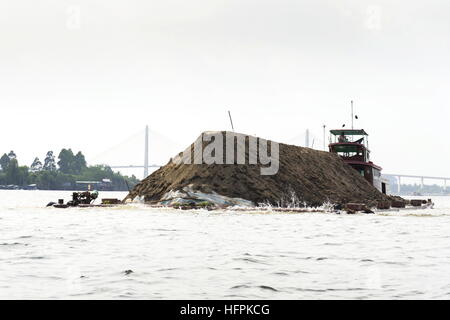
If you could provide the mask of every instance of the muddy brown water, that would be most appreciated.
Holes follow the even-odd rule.
[[[0,191],[0,298],[57,299],[256,299],[373,299],[377,298],[398,299],[450,298],[450,201],[450,197],[433,197],[437,209],[396,212],[373,215],[339,215],[324,213],[276,214],[217,211],[187,211],[168,209],[152,209],[139,204],[113,208],[76,208],[66,209],[44,208],[45,203],[55,199],[71,197],[69,192],[19,191]],[[103,197],[121,197],[126,194],[102,193]]]

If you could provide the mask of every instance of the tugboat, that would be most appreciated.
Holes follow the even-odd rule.
[[[93,204],[98,197],[98,192],[94,190],[93,192],[88,191],[80,192],[73,192],[72,196],[72,200],[71,200],[64,204],[64,199],[59,199],[57,203],[53,202],[47,203],[47,207],[61,208],[80,207],[86,208],[89,207],[104,207],[115,206],[123,203],[119,199],[111,198],[103,198],[101,204]]]
[[[370,159],[370,152],[368,146],[368,134],[362,129],[338,129],[334,130],[330,130],[331,136],[330,138],[329,151],[337,154],[348,164],[360,173],[366,180],[380,191],[385,194],[388,192],[388,180],[382,179],[381,174],[382,168],[374,164]]]

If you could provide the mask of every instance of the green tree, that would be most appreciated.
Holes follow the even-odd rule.
[[[26,166],[19,166],[18,171],[19,169],[18,179],[16,182],[16,184],[20,186],[24,186],[28,184],[29,178],[29,168]]]
[[[75,157],[71,149],[62,149],[58,156],[59,162],[58,160],[59,171],[66,174],[70,174],[74,172],[73,168],[74,158]]]
[[[56,171],[55,156],[54,158],[53,151],[48,151],[45,158],[44,163],[43,169],[46,171]]]
[[[10,159],[6,153],[0,158],[0,165],[3,172],[6,172],[8,166],[10,162]]]
[[[11,160],[7,168],[5,173],[6,175],[6,183],[9,184],[18,184],[18,182],[20,178],[20,172],[18,163],[17,159],[11,159]]]
[[[42,162],[40,161],[38,157],[36,157],[33,162],[30,168],[30,171],[33,172],[38,172],[42,170],[43,168]]]
[[[63,149],[60,154],[60,165],[62,165],[62,170],[57,170],[54,153],[51,151],[47,152],[43,165],[39,158],[35,158],[30,168],[23,166],[19,166],[16,155],[12,152],[3,155],[0,159],[0,165],[4,168],[0,172],[0,185],[12,184],[22,186],[29,184],[36,184],[38,189],[49,190],[77,190],[76,180],[103,181],[107,179],[111,181],[110,185],[106,182],[105,188],[112,190],[127,190],[127,183],[131,189],[139,181],[135,176],[127,177],[113,171],[110,167],[101,165],[88,167],[84,156],[81,151],[74,155],[71,149]]]
[[[81,151],[79,151],[74,158],[73,165],[72,164],[73,173],[78,175],[82,173],[81,172],[87,168],[87,164],[84,156]]]
[[[58,160],[59,171],[65,174],[69,174],[80,175],[83,170],[87,168],[87,166],[85,158],[81,151],[75,155],[71,149],[62,149],[58,156],[59,162]]]
[[[36,173],[34,173],[30,178],[30,182],[33,183],[37,184],[38,189],[49,190],[55,189],[56,187],[55,179],[57,172],[55,171],[46,170]]]

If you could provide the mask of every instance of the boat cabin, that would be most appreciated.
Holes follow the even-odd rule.
[[[374,164],[370,159],[370,154],[368,138],[368,134],[362,129],[339,129],[335,130],[331,130],[329,149],[330,152],[338,154],[344,161],[360,173],[366,180],[383,193],[387,193],[387,182],[382,180],[381,174],[382,168]]]

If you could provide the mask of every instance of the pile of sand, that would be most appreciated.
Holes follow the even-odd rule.
[[[355,170],[341,160],[338,155],[326,152],[291,145],[279,144],[279,169],[276,175],[261,175],[260,168],[265,166],[258,164],[248,164],[248,136],[246,142],[246,164],[177,164],[171,161],[142,181],[131,191],[127,198],[132,199],[138,196],[144,197],[146,202],[159,202],[171,192],[181,191],[185,188],[202,193],[215,193],[222,196],[233,198],[239,198],[251,201],[254,205],[269,204],[285,207],[294,204],[312,206],[319,206],[325,203],[342,204],[350,202],[360,202],[373,206],[378,201],[388,200],[388,198],[371,185]],[[209,132],[201,135],[197,141],[205,140],[205,135],[214,135]],[[226,151],[224,147],[223,157],[226,158]],[[227,132],[220,132],[225,137]],[[207,145],[204,141],[203,146]]]

